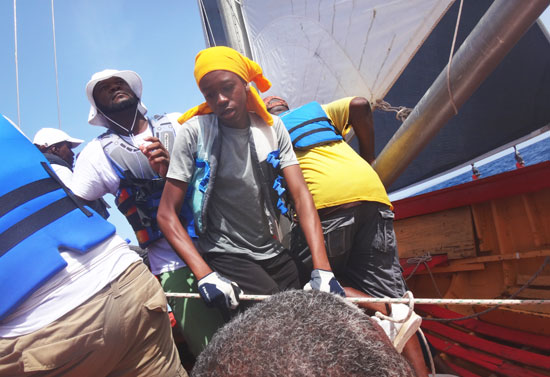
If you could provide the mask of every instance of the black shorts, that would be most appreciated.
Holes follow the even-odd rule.
[[[325,217],[321,220],[328,257],[336,277],[341,283],[362,291],[374,297],[402,297],[407,288],[402,276],[402,271],[399,261],[393,222],[394,215],[387,205],[375,202],[365,202],[354,207],[336,211]],[[291,245],[291,253],[311,267],[311,255],[299,226],[295,226],[292,230]]]
[[[299,261],[291,257],[286,249],[283,252],[272,258],[265,260],[253,260],[249,257],[245,255],[218,253],[205,253],[204,258],[207,263],[212,269],[228,279],[237,283],[245,294],[269,295],[290,289],[301,289],[300,270]]]

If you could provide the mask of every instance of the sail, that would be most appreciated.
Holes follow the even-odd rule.
[[[388,191],[394,191],[438,175],[456,167],[473,162],[490,151],[497,151],[503,147],[509,148],[513,142],[550,124],[550,40],[543,24],[535,23],[525,34],[469,99],[410,164],[390,187]],[[450,47],[456,24],[459,2],[455,2],[438,24],[385,97],[390,104],[414,107],[448,63]],[[493,2],[492,0],[465,1],[462,12],[456,46],[460,46]],[[377,156],[401,125],[393,114],[375,110],[374,115]]]
[[[243,0],[241,9],[253,59],[263,67],[265,76],[272,81],[273,87],[267,94],[283,96],[292,107],[314,100],[324,103],[345,96],[363,96],[373,103],[385,96],[424,40],[454,0],[366,0],[362,1],[342,0],[297,0],[291,1]]]
[[[382,99],[394,105],[414,108],[448,63],[460,2],[431,0],[298,0],[288,1],[242,0],[238,3],[221,0],[199,0],[206,40],[209,45],[228,45],[241,51],[260,63],[274,86],[264,95],[278,95],[286,98],[292,108],[314,100],[324,103],[346,96],[364,96],[373,104]],[[542,25],[534,24],[495,70],[460,109],[458,114],[449,121],[388,189],[394,191],[433,177],[510,143],[550,124],[550,50],[548,35]],[[456,51],[493,2],[489,0],[465,1],[456,42]],[[377,156],[402,124],[393,113],[374,111]]]

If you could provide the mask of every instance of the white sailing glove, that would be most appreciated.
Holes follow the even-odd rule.
[[[345,297],[345,293],[342,287],[336,279],[332,271],[328,271],[319,269],[314,269],[311,274],[311,280],[304,286],[304,290],[311,290],[313,289],[335,294]]]
[[[239,303],[239,295],[243,293],[237,284],[221,276],[216,272],[212,272],[198,281],[198,286],[200,294],[202,298],[209,307],[216,306],[222,309],[236,309]]]

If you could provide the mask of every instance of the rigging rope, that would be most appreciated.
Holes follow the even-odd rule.
[[[461,0],[459,7],[455,29],[450,53],[449,60],[446,71],[447,87],[450,101],[456,116],[458,113],[458,109],[454,100],[454,97],[451,89],[450,76],[450,72],[459,26],[462,12],[463,4],[463,0]],[[377,100],[374,108],[389,112],[391,111],[396,112],[396,118],[402,122],[404,122],[411,113],[413,109],[402,106],[396,107],[381,99]]]
[[[389,112],[391,111],[396,112],[396,119],[401,120],[399,121],[404,122],[410,114],[412,110],[414,109],[403,106],[396,107],[391,105],[391,104],[381,99],[380,99],[376,101],[376,103],[373,109],[378,109],[384,111]]]
[[[18,122],[17,126],[21,127],[20,106],[19,84],[18,63],[18,54],[17,31],[17,27],[16,4],[16,0],[13,0],[14,18],[14,35],[15,57],[15,62],[16,84],[17,107]]]
[[[430,345],[427,340],[421,328],[418,328],[418,332],[425,346],[426,353],[428,354],[429,358],[431,371],[432,373],[430,377],[435,377],[436,375],[435,366],[433,356],[430,347]]]
[[[423,320],[428,320],[438,322],[454,322],[459,321],[476,318],[488,313],[498,308],[504,304],[498,304],[493,307],[471,315],[458,318],[447,319],[439,318],[435,318],[423,317]],[[550,262],[550,256],[547,256],[535,274],[517,291],[512,295],[511,295],[509,300],[513,300],[537,278],[541,274],[544,269]]]
[[[483,306],[492,305],[532,305],[550,305],[550,300],[540,299],[469,299],[415,298],[412,300],[417,304],[429,304],[452,305],[465,305],[472,306],[479,305]],[[396,303],[409,304],[410,300],[406,298],[357,298],[347,297],[346,300],[353,303]],[[183,298],[192,298],[199,299],[201,298],[199,293],[185,293],[165,292],[166,297]],[[239,296],[239,300],[252,301],[262,301],[270,297],[270,295],[258,295],[244,294]]]
[[[432,260],[431,253],[427,253],[424,255],[419,257],[415,257],[407,259],[406,263],[411,265],[416,264],[413,270],[405,280],[408,281],[414,274],[422,262],[425,266],[429,274],[432,282],[439,297],[444,297],[441,293],[429,266],[427,262]]]
[[[51,4],[52,26],[53,40],[54,58],[54,62],[56,82],[57,109],[58,115],[58,121],[59,129],[62,129],[61,125],[60,104],[59,87],[58,72],[57,62],[56,43],[55,23],[54,10],[54,0],[51,0]]]
[[[449,60],[447,67],[447,88],[450,100],[456,116],[458,114],[458,110],[456,105],[454,101],[454,97],[451,89],[450,78],[450,71],[452,60],[454,53],[455,44],[457,37],[463,5],[463,0],[461,0],[459,7],[457,18],[454,35],[451,48]]]

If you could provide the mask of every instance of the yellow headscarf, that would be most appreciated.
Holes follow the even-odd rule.
[[[237,51],[231,48],[223,46],[218,46],[205,49],[198,53],[195,59],[194,75],[198,86],[200,81],[207,73],[218,70],[225,70],[236,74],[248,83],[253,81],[260,91],[264,92],[270,88],[271,84],[269,80],[263,76],[261,67],[255,62],[242,55]],[[263,101],[254,87],[250,86],[250,91],[247,97],[247,109],[256,113],[269,125],[273,125],[273,119],[267,110]],[[177,119],[181,124],[196,115],[201,115],[213,112],[206,102],[189,110]]]

